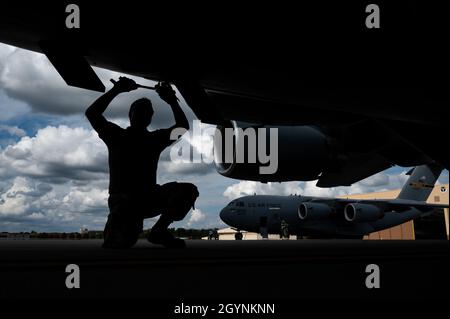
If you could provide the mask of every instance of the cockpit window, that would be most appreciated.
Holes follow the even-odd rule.
[[[245,207],[245,203],[242,201],[233,201],[229,203],[228,206],[233,207],[233,206],[238,207]]]

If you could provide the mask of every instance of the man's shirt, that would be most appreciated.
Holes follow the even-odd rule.
[[[100,137],[108,147],[110,176],[109,194],[143,194],[153,190],[156,184],[156,176],[158,163],[161,152],[174,141],[170,139],[170,129],[162,129],[150,132],[145,129],[136,129],[132,127],[124,129],[115,124],[105,120],[94,127]]]

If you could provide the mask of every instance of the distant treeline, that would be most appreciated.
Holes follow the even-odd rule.
[[[103,231],[93,230],[95,231],[87,231],[82,233],[78,232],[34,232],[36,231],[28,232],[18,232],[14,233],[4,232],[0,232],[0,238],[23,238],[46,239],[103,239]],[[173,228],[169,228],[170,232],[177,237],[191,239],[200,239],[203,237],[207,237],[210,232],[218,229],[197,229]],[[145,230],[140,236],[140,238],[146,238],[150,230]]]

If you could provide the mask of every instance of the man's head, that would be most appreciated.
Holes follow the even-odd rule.
[[[146,128],[151,122],[154,111],[150,100],[146,98],[141,98],[132,103],[130,107],[129,116],[131,126],[137,128]]]

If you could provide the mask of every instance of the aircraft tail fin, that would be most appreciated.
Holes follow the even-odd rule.
[[[437,180],[439,177],[443,169],[442,167],[437,165],[432,164],[430,165],[424,165],[418,166],[410,170],[406,175],[411,175],[410,176],[399,194],[397,198],[400,199],[404,199],[420,201],[426,201],[431,193]]]

